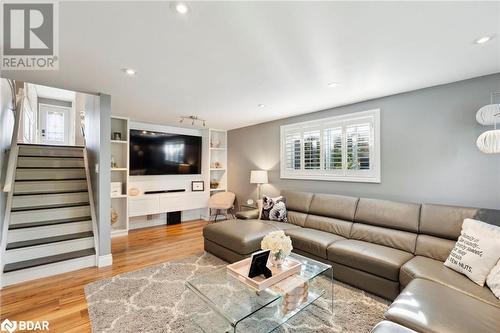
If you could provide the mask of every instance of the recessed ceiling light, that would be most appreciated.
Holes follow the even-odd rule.
[[[475,42],[477,44],[483,44],[488,42],[494,37],[490,36],[483,36],[483,37],[476,39]]]
[[[129,76],[134,76],[138,73],[133,69],[129,68],[126,68],[122,69],[123,72]]]
[[[331,88],[338,87],[340,84],[338,82],[331,82],[327,84],[328,86],[329,87],[333,87]]]
[[[172,3],[171,8],[173,10],[177,13],[182,15],[186,14],[190,11],[190,7],[185,3],[179,2],[175,2],[177,3]]]
[[[265,107],[265,105],[263,104],[258,104],[258,107],[261,108]]]

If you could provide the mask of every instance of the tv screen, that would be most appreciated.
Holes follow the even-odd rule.
[[[198,136],[194,136],[147,131],[139,130],[130,130],[130,175],[167,175],[190,174],[201,174],[201,162],[202,138]]]

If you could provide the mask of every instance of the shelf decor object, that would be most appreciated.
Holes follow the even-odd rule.
[[[204,181],[192,181],[191,184],[191,190],[194,192],[203,192],[205,190],[204,185]]]
[[[261,188],[262,184],[267,184],[268,182],[268,172],[265,170],[252,170],[251,172],[250,179],[250,183],[253,184],[257,184],[258,190],[258,199],[262,198],[261,197]]]
[[[481,134],[478,138],[476,142],[477,147],[484,153],[491,154],[500,153],[500,130],[497,130],[497,123],[500,119],[500,104],[495,104],[494,99],[495,95],[500,95],[500,91],[496,93],[491,93],[491,97],[490,104],[482,107],[479,109],[476,115],[476,120],[481,124],[487,126],[494,126],[494,130],[489,130]]]

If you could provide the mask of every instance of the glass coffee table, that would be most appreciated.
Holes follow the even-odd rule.
[[[282,305],[284,295],[276,291],[271,287],[259,292],[228,274],[226,266],[200,275],[186,281],[186,287],[193,292],[204,305],[208,311],[199,311],[193,318],[195,325],[205,332],[260,332],[268,333],[280,326],[296,314],[300,312],[324,295],[331,298],[331,307],[333,307],[333,271],[330,265],[293,253],[289,257],[302,263],[300,276],[308,282],[308,295],[306,300],[294,309],[284,311]],[[321,274],[327,275],[327,279],[318,281]]]

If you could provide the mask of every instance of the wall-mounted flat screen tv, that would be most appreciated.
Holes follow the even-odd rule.
[[[139,130],[130,130],[130,175],[136,176],[145,175],[166,175],[201,174],[202,144],[202,138],[199,136],[195,136]]]

